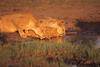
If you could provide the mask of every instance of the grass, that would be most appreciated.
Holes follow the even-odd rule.
[[[1,44],[0,49],[0,65],[4,65],[4,67],[5,67],[5,63],[7,67],[8,66],[10,65],[13,66],[24,67],[22,66],[28,67],[32,67],[30,66],[35,67],[39,66],[42,67],[51,67],[49,66],[58,67],[64,67],[68,66],[68,62],[70,64],[76,63],[77,65],[77,61],[80,61],[80,64],[83,60],[81,59],[83,59],[91,61],[95,61],[98,65],[100,62],[100,53],[99,55],[100,49],[95,49],[94,44],[92,40],[88,40],[88,43],[87,41],[86,43],[87,40],[85,39],[86,40],[82,40],[84,43],[81,42],[79,45],[79,43],[75,44],[77,43],[74,43],[78,41],[74,41],[74,39],[70,40],[72,41],[68,40],[65,40],[65,41],[61,43],[60,41],[60,43],[55,41],[56,42],[52,41],[44,41],[46,40],[42,41],[37,40],[22,42],[17,43],[19,42],[17,42],[4,44],[3,47]],[[81,39],[82,38],[78,38],[80,41]],[[73,62],[74,60],[76,62]],[[73,61],[71,61],[72,59]]]

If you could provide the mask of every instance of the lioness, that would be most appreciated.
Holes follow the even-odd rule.
[[[47,17],[48,18],[39,19],[39,22],[38,22],[36,30],[38,30],[39,34],[40,33],[38,37],[41,39],[46,39],[44,38],[49,39],[53,37],[57,37],[62,36],[65,34],[65,25],[63,20],[58,19],[54,19],[50,17],[49,18]]]
[[[33,31],[38,35],[39,35],[42,33],[38,31],[40,30],[37,30],[36,24],[39,22],[36,20],[37,19],[33,17],[32,14],[28,13],[29,14],[17,13],[17,14],[13,14],[1,16],[0,23],[0,32],[14,32],[18,31],[20,35],[22,38],[26,38],[28,35],[28,30],[32,30]]]
[[[52,30],[56,29],[57,31],[52,31],[54,32],[55,32],[56,35],[57,36],[63,36],[65,33],[65,24],[63,20],[58,19],[54,19],[50,17],[47,18],[38,20],[40,21],[40,26],[41,28],[45,27],[49,27],[46,29],[49,29],[49,31],[51,26],[51,30]],[[57,35],[56,32],[58,33]],[[53,28],[54,28],[55,29],[53,29]]]
[[[65,29],[64,22],[61,20],[50,18],[39,20],[38,20],[31,15],[33,14],[26,14],[20,13],[22,14],[18,13],[17,14],[13,14],[2,16],[0,20],[0,32],[14,32],[18,31],[20,35],[22,38],[26,38],[28,36],[36,37],[41,39],[54,37],[63,36],[65,32]],[[30,31],[32,32],[29,32]]]

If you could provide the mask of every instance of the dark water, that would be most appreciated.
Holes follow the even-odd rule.
[[[93,45],[95,46],[93,47],[100,48],[100,36],[96,35],[74,35],[70,36],[65,36],[64,42],[65,41],[69,40],[70,42],[74,44],[84,45],[88,44]]]

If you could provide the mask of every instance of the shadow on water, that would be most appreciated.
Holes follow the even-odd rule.
[[[100,26],[100,21],[96,22],[91,22],[93,21],[89,22],[78,20],[77,20],[77,25],[80,29],[81,31],[80,32],[87,34],[91,34],[100,35],[100,27],[99,24]]]

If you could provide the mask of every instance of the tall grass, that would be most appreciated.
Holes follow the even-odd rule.
[[[95,61],[96,63],[100,63],[100,55],[99,53],[100,49],[95,49],[94,44],[92,40],[88,40],[88,43],[86,39],[85,40],[81,40],[81,38],[78,39],[82,42],[80,43],[75,43],[78,41],[72,41],[75,39],[69,40],[65,40],[65,41],[61,43],[60,41],[60,43],[55,41],[56,42],[52,41],[47,41],[43,40],[45,41],[36,40],[23,42],[18,42],[20,43],[17,42],[4,44],[3,47],[1,44],[0,49],[0,63],[1,65],[5,64],[9,66],[9,65],[22,66],[36,66],[34,67],[38,66],[43,67],[56,66],[54,67],[64,66],[66,67],[68,62],[67,60],[69,60],[70,63],[70,60],[75,59],[71,62],[73,63],[74,60],[76,60],[75,63],[78,63],[76,62],[83,59]]]

